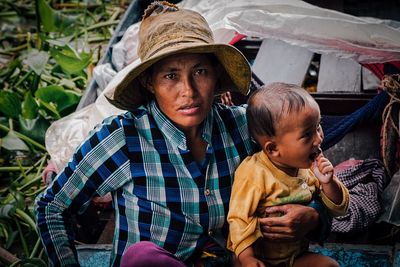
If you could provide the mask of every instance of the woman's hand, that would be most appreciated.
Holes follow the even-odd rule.
[[[231,94],[228,90],[227,92],[222,93],[220,96],[221,103],[226,105],[229,106],[234,106],[234,105]]]
[[[318,226],[319,220],[319,214],[314,208],[298,204],[288,204],[284,205],[271,207],[266,208],[266,215],[279,213],[284,215],[277,217],[267,217],[259,219],[261,230],[264,237],[270,240],[277,240],[281,241],[290,240],[298,240],[302,238]]]

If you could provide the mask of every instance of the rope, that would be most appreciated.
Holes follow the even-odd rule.
[[[399,164],[396,159],[396,145],[398,140],[400,136],[399,127],[400,94],[400,74],[394,74],[392,75],[385,75],[382,80],[381,84],[386,93],[390,96],[389,101],[382,113],[383,128],[382,135],[382,149],[383,161],[386,169],[391,177],[399,168]]]
[[[377,120],[380,118],[385,106],[388,102],[388,95],[386,91],[383,91],[378,94],[365,105],[359,109],[352,113],[346,116],[336,123],[331,127],[325,131],[325,136],[323,142],[321,146],[322,150],[326,150],[337,143],[349,132],[355,128],[355,127],[364,123],[372,122]],[[322,116],[322,120],[324,119]]]

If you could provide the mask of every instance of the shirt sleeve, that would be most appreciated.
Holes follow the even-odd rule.
[[[343,198],[341,203],[340,204],[336,204],[329,199],[324,193],[321,189],[321,191],[320,195],[322,200],[324,204],[327,208],[330,215],[334,217],[338,216],[342,216],[346,214],[348,209],[349,203],[349,194],[348,189],[344,186],[342,182],[339,181],[337,177],[333,177],[337,182],[339,185],[342,192],[342,194]]]
[[[236,170],[229,207],[228,217],[227,218],[229,225],[229,234],[227,247],[237,255],[238,255],[245,249],[253,244],[258,238],[262,237],[256,212],[259,202],[263,195],[262,190],[249,180],[253,177],[253,173],[249,173],[249,168],[242,165]]]
[[[49,266],[79,266],[76,249],[75,250],[72,228],[69,222],[70,214],[74,213],[83,212],[89,204],[92,197],[100,195],[101,196],[123,185],[131,177],[127,150],[124,131],[118,116],[108,122],[104,122],[101,126],[94,130],[91,134],[76,151],[72,158],[64,169],[47,189],[37,197],[35,204],[35,213],[37,220],[37,225],[41,238],[49,259]]]

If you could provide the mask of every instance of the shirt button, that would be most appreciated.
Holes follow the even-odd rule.
[[[208,196],[211,194],[210,190],[208,189],[205,190],[205,195]]]
[[[212,236],[213,235],[213,231],[211,229],[208,233],[209,236]]]

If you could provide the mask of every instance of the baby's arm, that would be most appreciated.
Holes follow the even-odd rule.
[[[333,166],[330,161],[321,154],[316,158],[316,159],[313,165],[313,170],[315,175],[320,182],[324,193],[332,202],[338,205],[343,202],[343,196],[342,191],[337,179],[334,175],[334,170]]]
[[[253,246],[249,246],[240,253],[238,257],[239,262],[241,267],[251,266],[252,267],[265,267],[264,263],[256,258],[254,255],[254,251],[252,247]]]

